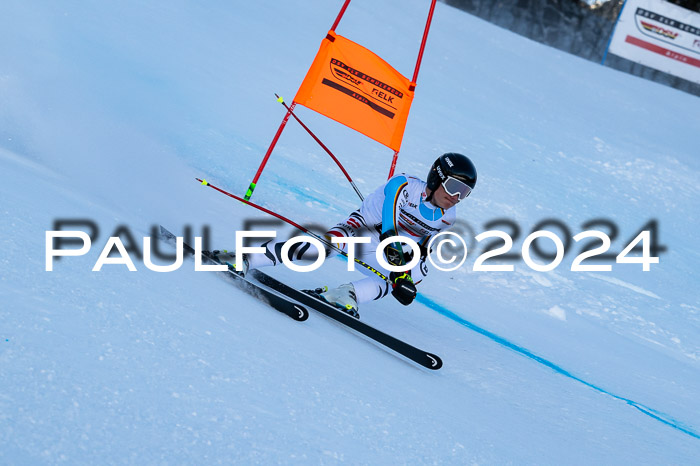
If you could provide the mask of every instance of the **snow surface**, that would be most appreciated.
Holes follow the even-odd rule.
[[[470,154],[479,169],[479,185],[458,213],[471,250],[467,263],[455,272],[434,271],[420,287],[419,301],[406,309],[389,298],[360,308],[363,321],[443,357],[445,366],[435,373],[415,366],[316,314],[301,324],[273,311],[216,275],[194,272],[192,260],[173,273],[155,273],[136,260],[137,273],[117,264],[91,271],[110,233],[125,224],[138,243],[161,222],[176,232],[209,224],[216,247],[233,248],[235,231],[266,216],[194,182],[196,175],[237,194],[244,193],[284,113],[272,94],[277,91],[290,102],[342,2],[314,0],[278,2],[24,2],[9,0],[0,16],[0,211],[0,462],[4,464],[220,463],[363,464],[696,464],[700,455],[700,298],[697,289],[700,170],[700,98],[605,68],[514,35],[443,4],[438,3],[397,170],[424,176],[434,157],[449,150]],[[656,218],[665,251],[647,273],[639,265],[615,264],[611,272],[569,272],[578,244],[553,272],[536,272],[517,260],[514,272],[472,272],[480,247],[472,238],[497,219],[510,219],[522,229],[513,251],[539,221],[559,218],[575,235],[592,219],[608,218],[620,228],[611,250],[619,253],[643,225]],[[328,158],[293,121],[284,133],[252,199],[302,222],[330,226],[358,205],[356,195]],[[369,7],[358,0],[352,4],[337,31],[374,50],[410,77],[428,2],[376,0]],[[368,193],[387,177],[391,151],[301,107],[297,112],[338,155],[362,192]],[[87,256],[58,259],[52,272],[45,272],[45,234],[57,219],[92,219],[100,233]],[[313,275],[275,269],[273,274],[299,286],[336,285],[349,280],[343,261],[333,260]]]

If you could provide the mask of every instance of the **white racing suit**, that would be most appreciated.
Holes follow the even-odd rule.
[[[419,263],[409,271],[415,285],[420,283],[427,274],[426,249],[430,238],[441,231],[450,228],[455,221],[456,213],[454,207],[447,210],[437,207],[426,201],[426,182],[414,177],[401,174],[393,177],[366,198],[359,209],[353,212],[344,220],[337,224],[327,232],[326,237],[369,237],[372,241],[368,244],[359,244],[355,246],[355,253],[357,258],[387,275],[391,274],[379,264],[375,256],[381,234],[393,231],[399,236],[410,238],[421,246],[422,256]],[[390,292],[390,284],[366,268],[357,265],[356,268],[366,274],[366,278],[351,282],[354,287],[358,304],[382,298]],[[281,264],[281,250],[283,242],[270,242],[263,244],[266,249],[265,254],[250,254],[248,258],[251,269]],[[289,260],[302,260],[315,258],[316,249],[308,243],[296,243],[289,251]],[[348,249],[347,244],[337,244],[345,253]],[[411,248],[405,244],[404,251],[410,254]],[[328,247],[327,255],[332,256],[335,252]]]

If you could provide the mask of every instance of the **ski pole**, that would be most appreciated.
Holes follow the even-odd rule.
[[[266,208],[249,201],[226,191],[209,183],[205,180],[199,178],[195,178],[198,182],[232,198],[275,217],[295,227],[305,233],[317,239],[349,260],[350,256],[337,246],[329,241],[325,238],[317,234],[287,218]],[[392,284],[390,279],[382,273],[367,263],[357,258],[353,258],[354,262],[369,270],[382,279],[386,281],[391,285]]]
[[[275,93],[278,102],[280,102],[294,118],[307,132],[325,151],[334,161],[339,167],[352,186],[355,191],[362,202],[364,199],[361,193],[343,166],[326,145],[303,123],[297,116],[294,112],[279,95]]]

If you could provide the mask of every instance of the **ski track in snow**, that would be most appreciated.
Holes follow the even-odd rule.
[[[684,424],[684,423],[654,409],[634,401],[610,392],[573,374],[552,362],[535,354],[527,349],[512,342],[507,339],[480,327],[468,321],[446,307],[420,293],[417,298],[418,302],[459,324],[483,336],[504,347],[514,351],[542,365],[551,369],[557,373],[578,382],[603,394],[624,402],[650,417],[660,422],[684,433],[696,439],[700,439],[700,434],[693,428]]]
[[[589,276],[609,283],[629,289],[637,293],[656,299],[661,299],[659,296],[649,291],[642,288],[623,281],[619,279],[613,277],[609,277],[602,275],[590,273]]]

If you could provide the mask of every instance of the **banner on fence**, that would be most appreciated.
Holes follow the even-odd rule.
[[[610,45],[609,52],[627,59],[682,78],[700,84],[700,14],[661,0],[627,0],[617,25]]]

